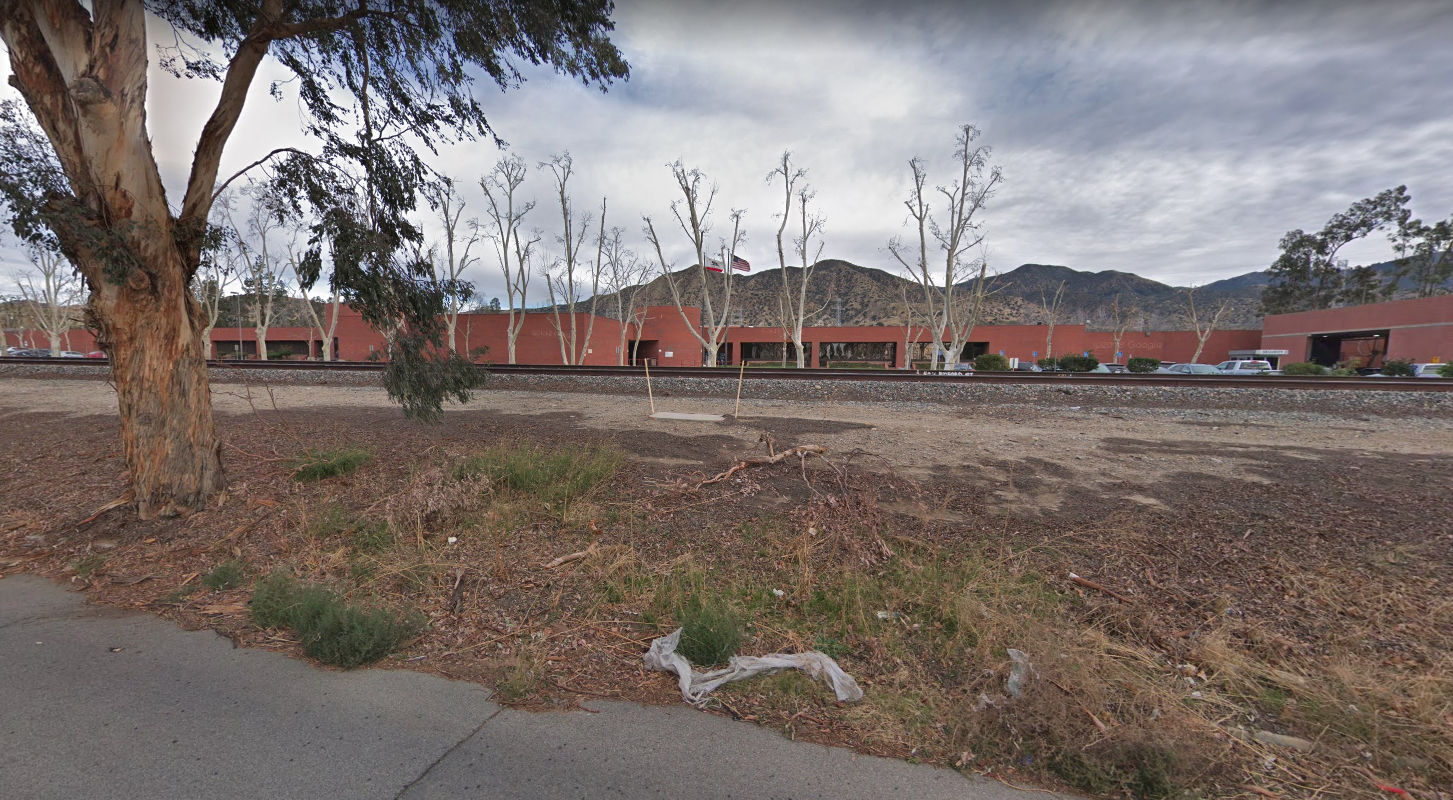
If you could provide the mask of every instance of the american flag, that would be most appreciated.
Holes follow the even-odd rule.
[[[740,257],[733,254],[731,258],[732,267],[737,270],[746,272],[750,272],[750,263]],[[707,260],[706,269],[715,272],[723,272],[722,263],[719,259],[709,257]]]

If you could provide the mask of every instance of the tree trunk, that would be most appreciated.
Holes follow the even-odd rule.
[[[118,398],[123,446],[133,494],[140,518],[189,514],[204,507],[208,498],[224,486],[219,443],[215,431],[204,351],[194,320],[200,315],[187,291],[168,292],[163,289],[158,299],[147,293],[119,292],[108,301],[93,297],[93,305],[110,358]]]
[[[61,344],[61,339],[59,334],[54,332],[48,332],[49,346],[50,352],[52,357],[59,357],[62,351]]]

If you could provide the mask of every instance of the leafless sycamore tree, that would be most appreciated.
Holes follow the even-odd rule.
[[[635,364],[640,331],[644,318],[644,309],[650,293],[647,280],[650,270],[649,263],[639,258],[635,252],[625,248],[623,241],[624,229],[615,226],[611,231],[604,248],[607,270],[607,286],[614,297],[616,318],[620,324],[620,337],[618,349],[618,365]],[[636,335],[628,341],[631,326],[635,326]]]
[[[974,220],[1003,178],[1000,168],[988,165],[993,150],[986,145],[974,145],[981,132],[969,124],[958,129],[955,154],[959,175],[948,185],[934,187],[947,204],[941,215],[935,217],[927,190],[928,177],[925,162],[917,156],[908,162],[913,177],[909,197],[904,201],[917,241],[907,243],[899,236],[889,242],[889,251],[923,288],[924,317],[928,319],[935,343],[930,366],[939,369],[939,351],[942,347],[946,365],[959,359],[978,320],[986,297],[992,290],[985,259],[969,255],[985,241],[981,223]],[[942,258],[941,280],[937,275],[936,258]],[[930,244],[940,252],[931,259]]]
[[[651,217],[643,215],[644,233],[655,249],[658,267],[665,279],[679,313],[693,335],[706,352],[706,366],[715,367],[719,351],[726,338],[731,318],[732,293],[734,278],[733,257],[746,236],[741,224],[745,211],[734,209],[730,212],[732,231],[730,239],[720,239],[721,259],[713,259],[707,255],[707,239],[711,229],[711,212],[718,190],[717,185],[705,186],[706,179],[699,169],[687,170],[679,160],[669,165],[682,196],[671,203],[673,216],[691,244],[701,288],[700,328],[693,325],[686,313],[679,281],[674,272],[675,263],[665,259],[662,243]]]
[[[550,298],[552,321],[561,349],[562,363],[568,365],[581,364],[590,346],[602,274],[606,201],[602,200],[597,239],[597,253],[594,263],[585,260],[582,255],[587,231],[595,217],[590,213],[578,214],[569,193],[568,183],[573,174],[573,161],[567,151],[538,166],[550,169],[554,177],[563,231],[555,240],[564,248],[561,256],[540,266]],[[587,275],[590,281],[590,314],[582,342],[577,310],[587,290],[585,282]],[[562,321],[560,312],[563,305],[568,316],[568,322]]]
[[[816,197],[806,182],[807,171],[792,164],[790,151],[783,151],[780,164],[767,176],[768,184],[781,175],[784,194],[784,204],[776,237],[782,283],[782,323],[795,348],[796,368],[804,368],[808,359],[803,345],[803,328],[817,312],[809,313],[807,307],[808,286],[814,266],[820,259],[824,244],[822,237],[825,221],[821,213],[809,213],[808,204]],[[793,204],[795,198],[797,202],[797,220],[801,225],[792,240],[793,256],[801,265],[795,281],[789,274],[787,249],[784,239],[789,224],[794,221]]]
[[[1046,338],[1045,359],[1053,359],[1053,333],[1063,307],[1063,298],[1066,285],[1066,281],[1061,281],[1053,294],[1047,297],[1042,287],[1040,293],[1040,310],[1044,318],[1044,323],[1046,327]]]
[[[462,275],[476,259],[470,252],[481,238],[477,228],[472,228],[466,236],[461,224],[466,204],[460,196],[452,179],[444,178],[428,192],[428,198],[438,216],[443,232],[441,259],[437,244],[430,260],[433,282],[445,296],[446,341],[450,350],[457,352],[456,334],[459,316],[470,296]]]
[[[493,242],[505,282],[507,301],[507,344],[509,364],[516,364],[516,341],[525,321],[524,312],[535,249],[541,238],[538,231],[527,237],[521,234],[524,218],[534,208],[535,202],[523,200],[519,195],[527,173],[526,163],[519,156],[509,155],[500,159],[491,172],[479,181],[489,205],[486,211],[489,223],[486,235]]]
[[[1134,323],[1139,312],[1134,305],[1125,306],[1120,301],[1121,295],[1118,293],[1113,296],[1110,312],[1110,331],[1112,335],[1114,357],[1118,360],[1122,352],[1121,345],[1125,333]]]
[[[1213,314],[1207,319],[1204,314],[1204,309],[1197,310],[1195,297],[1196,287],[1190,287],[1185,290],[1187,308],[1186,317],[1197,336],[1197,347],[1190,363],[1198,363],[1206,342],[1224,314],[1230,306],[1230,300],[1223,301]]]
[[[85,298],[85,289],[82,279],[65,257],[59,253],[43,247],[30,247],[27,252],[33,267],[14,276],[23,300],[36,327],[46,335],[51,355],[58,357],[63,350],[63,342],[68,349],[68,331],[79,322],[77,307]]]

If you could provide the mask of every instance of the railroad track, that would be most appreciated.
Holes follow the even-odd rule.
[[[1073,386],[1252,388],[1434,392],[1453,392],[1453,380],[1404,378],[1257,376],[1188,376],[1156,374],[1058,373],[997,373],[909,372],[896,370],[796,369],[750,368],[744,371],[745,380],[860,381],[1009,384]],[[641,367],[523,365],[490,364],[479,367],[493,374],[579,377],[645,377],[646,371]],[[214,369],[382,372],[384,365],[376,362],[246,361],[216,360],[207,362]],[[697,368],[665,367],[650,370],[652,377],[735,379],[739,372],[735,367]],[[101,359],[0,357],[0,366],[11,364],[105,367]]]

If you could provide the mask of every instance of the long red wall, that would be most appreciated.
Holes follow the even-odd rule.
[[[704,350],[691,329],[700,325],[700,309],[686,308],[684,314],[672,305],[647,307],[639,321],[625,325],[627,358],[633,341],[640,341],[637,356],[659,366],[702,366]],[[1059,325],[1054,328],[1053,351],[1060,355],[1090,351],[1106,363],[1141,356],[1173,361],[1190,361],[1196,347],[1196,334],[1186,331],[1126,332],[1120,343],[1124,356],[1116,359],[1112,337],[1108,332],[1087,331],[1083,325]],[[459,317],[455,335],[455,348],[465,354],[483,346],[489,349],[478,360],[508,363],[507,314],[464,314]],[[988,352],[1001,352],[1008,357],[1031,361],[1047,354],[1047,327],[1035,325],[977,326],[968,340],[988,344]],[[904,328],[888,326],[804,328],[811,366],[817,366],[820,343],[894,343],[898,368],[904,366]],[[562,364],[561,348],[550,312],[532,312],[525,315],[516,343],[516,364]],[[591,366],[620,364],[621,323],[597,316],[588,342],[585,338],[591,315],[575,314],[580,362]],[[359,313],[344,309],[336,325],[337,359],[363,362],[384,349],[384,337],[364,323]],[[1226,359],[1228,351],[1262,347],[1262,332],[1251,330],[1214,331],[1199,360],[1213,364]],[[783,331],[775,327],[731,327],[726,338],[730,363],[739,364],[742,343],[782,343]],[[270,346],[286,342],[311,342],[314,354],[321,353],[321,333],[310,328],[274,327],[267,332]],[[213,329],[212,341],[224,347],[237,341],[256,342],[253,327]],[[71,331],[71,349],[85,352],[96,348],[91,333],[78,329]],[[44,335],[29,335],[24,338],[45,347]],[[932,340],[926,331],[915,338],[918,343]],[[570,316],[561,314],[560,323],[568,331]],[[20,344],[17,335],[7,334],[9,344]]]

